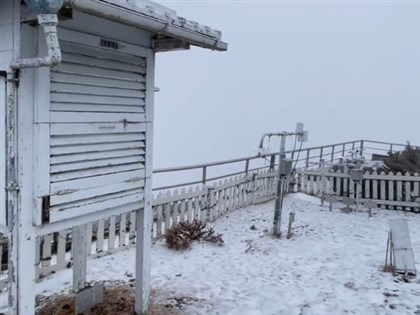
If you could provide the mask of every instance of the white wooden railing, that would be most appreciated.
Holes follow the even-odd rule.
[[[209,223],[225,213],[250,205],[268,201],[274,197],[276,186],[276,172],[267,168],[254,171],[252,173],[233,176],[206,185],[200,184],[193,187],[169,190],[160,190],[156,195],[153,202],[154,219],[153,228],[153,237],[157,238],[165,234],[166,230],[181,222],[198,219]],[[87,224],[88,234],[88,255],[97,257],[117,251],[135,244],[136,213],[132,212],[127,214],[123,214]],[[36,262],[37,278],[40,279],[54,272],[71,266],[71,230],[41,236],[37,240],[37,249]],[[0,279],[0,290],[6,287],[7,274],[4,270]]]
[[[420,176],[418,173],[412,174],[393,173],[391,172],[387,173],[383,172],[379,173],[366,171],[363,175],[359,197],[363,200],[373,200],[382,208],[412,211],[416,212],[420,211],[420,204],[414,200],[420,197]],[[322,173],[320,170],[306,170],[299,170],[299,177],[300,183],[298,186],[298,190],[310,195],[321,196],[322,194],[331,195],[335,195],[341,197],[348,197],[356,199],[357,185],[354,181],[350,179],[350,175],[339,170]]]
[[[166,230],[179,222],[197,218],[206,222],[210,222],[223,214],[238,208],[267,201],[273,199],[276,188],[276,164],[279,154],[273,153],[263,157],[253,156],[230,160],[175,168],[158,169],[154,171],[155,193],[153,205],[154,216],[153,233],[154,238],[164,235]],[[109,254],[135,244],[136,225],[134,212],[112,217],[88,224],[88,251],[91,256],[98,256]],[[297,160],[297,167],[304,167],[320,160],[337,161],[349,150],[364,150],[364,155],[385,154],[390,151],[402,150],[405,145],[363,140],[353,141],[286,152],[288,157]],[[54,272],[71,266],[71,231],[62,231],[38,237],[37,245],[36,265],[38,280]],[[382,204],[398,207],[395,203],[408,196],[408,181],[418,193],[419,183],[416,176],[412,177],[399,175],[391,181],[397,190],[393,195],[386,195],[382,187],[390,187],[390,181],[382,174],[377,177],[367,177],[365,192],[381,200]],[[302,173],[299,190],[316,195],[318,191],[319,176],[308,172]],[[7,239],[0,240],[0,250],[3,254],[0,258],[2,269],[0,276],[0,290],[5,288],[7,273]],[[328,183],[344,192],[350,185],[346,174],[329,175]]]

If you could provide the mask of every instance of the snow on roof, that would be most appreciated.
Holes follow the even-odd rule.
[[[221,40],[221,32],[217,30],[212,29],[211,27],[199,24],[198,22],[192,21],[180,16],[178,16],[176,11],[167,7],[148,0],[127,0],[123,1],[119,0],[111,0],[107,1],[103,0],[101,1],[107,2],[111,2],[123,7],[125,7],[137,12],[144,14],[149,15],[155,18],[163,20],[190,30],[196,32]]]
[[[127,20],[127,14],[136,15],[136,22],[147,30],[173,38],[180,39],[194,45],[215,50],[223,51],[227,50],[227,44],[222,41],[222,36],[221,32],[210,27],[177,15],[176,11],[167,7],[148,0],[69,0],[71,6],[93,13],[105,13],[108,18],[117,19],[121,21]],[[119,15],[111,11],[112,9],[119,9]]]

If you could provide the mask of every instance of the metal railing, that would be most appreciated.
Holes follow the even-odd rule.
[[[153,171],[155,185],[154,192],[165,190],[195,185],[200,183],[204,185],[231,177],[251,173],[263,169],[273,168],[278,161],[278,153],[273,153],[262,156],[257,155],[234,159],[198,164],[194,165],[157,169]],[[311,147],[286,151],[287,157],[295,160],[297,167],[307,167],[323,159],[329,162],[337,161],[344,156],[351,150],[357,150],[362,151],[364,155],[370,157],[374,154],[385,155],[389,152],[402,151],[407,145],[388,142],[367,140],[355,140],[327,145]],[[166,176],[166,180],[160,178]]]

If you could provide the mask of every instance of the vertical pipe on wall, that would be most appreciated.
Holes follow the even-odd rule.
[[[0,76],[0,132],[0,188],[0,233],[8,234],[7,230],[6,199],[5,189],[6,185],[6,168],[6,131],[5,120],[4,118],[6,114],[6,84],[7,76],[4,77]]]
[[[16,315],[18,311],[17,269],[16,262],[17,264],[18,230],[18,220],[17,216],[18,210],[18,191],[17,148],[17,112],[16,99],[15,76],[13,72],[7,73],[6,94],[6,168],[6,204],[7,214],[8,236],[8,285],[9,311]]]

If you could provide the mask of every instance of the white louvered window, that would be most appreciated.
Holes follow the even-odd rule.
[[[48,198],[49,216],[48,221],[52,222],[93,212],[119,207],[134,210],[138,209],[139,203],[144,197],[146,120],[145,109],[146,58],[143,54],[143,48],[115,43],[111,45],[99,37],[87,36],[73,36],[73,32],[63,30],[61,34],[65,35],[60,44],[63,56],[63,62],[51,70],[50,91],[50,194]]]

